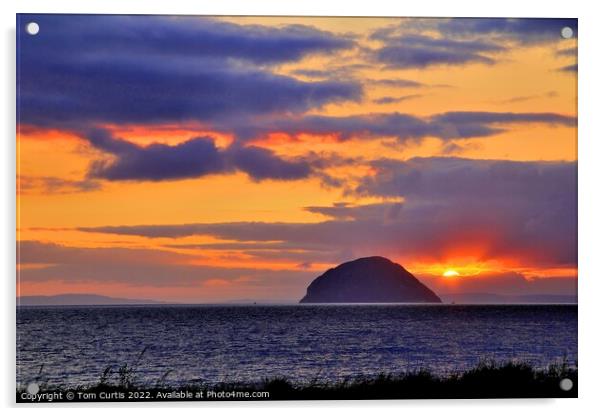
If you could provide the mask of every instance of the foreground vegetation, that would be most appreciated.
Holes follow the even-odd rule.
[[[421,370],[405,373],[369,376],[336,382],[320,382],[316,380],[303,384],[296,384],[283,377],[273,378],[251,383],[229,383],[188,385],[177,388],[163,385],[169,371],[152,386],[144,386],[135,382],[135,368],[124,365],[114,373],[108,367],[96,385],[79,387],[74,389],[58,389],[42,385],[38,394],[55,393],[54,401],[137,401],[160,400],[265,400],[352,399],[422,399],[445,398],[531,398],[554,397],[577,397],[577,368],[568,366],[567,362],[551,365],[545,369],[537,369],[527,363],[519,362],[498,363],[484,360],[473,369],[445,376],[439,376],[427,370]],[[26,396],[26,389],[17,390],[17,402],[37,401]],[[566,392],[560,388],[560,380],[569,378],[573,383],[572,389]]]

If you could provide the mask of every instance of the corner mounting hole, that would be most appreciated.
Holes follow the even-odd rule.
[[[561,30],[561,34],[562,38],[567,39],[569,39],[573,37],[574,33],[572,28],[567,26],[568,27],[563,27]]]
[[[560,381],[559,385],[562,391],[569,391],[573,388],[573,384],[572,380],[568,378],[565,378]]]
[[[34,382],[31,382],[27,387],[27,392],[30,394],[34,395],[38,393],[40,389],[38,384]]]
[[[30,35],[37,35],[39,32],[40,28],[38,23],[34,22],[31,22],[26,25],[26,32]]]

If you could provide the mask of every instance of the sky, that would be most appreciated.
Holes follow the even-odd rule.
[[[577,19],[477,19],[63,15],[20,15],[18,19],[17,62],[17,232],[18,256],[17,296],[86,293],[174,302],[297,301],[312,280],[333,266],[360,257],[380,255],[399,263],[439,294],[464,293],[577,295]],[[34,20],[41,29],[35,37],[26,33],[24,26]],[[573,38],[560,37],[562,27],[573,28]]]

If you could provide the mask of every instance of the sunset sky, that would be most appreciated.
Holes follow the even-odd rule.
[[[577,19],[474,19],[120,16],[68,15],[20,15],[18,21],[17,69],[18,119],[18,296],[81,293],[182,302],[297,301],[311,280],[341,262],[372,255],[385,256],[402,265],[438,293],[473,292],[507,295],[538,294],[576,295],[577,255]],[[39,22],[40,32],[33,37],[24,31],[29,21]],[[564,40],[559,34],[566,25],[574,30],[575,37]]]

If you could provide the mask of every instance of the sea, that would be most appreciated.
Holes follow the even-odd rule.
[[[127,368],[133,382],[141,386],[178,386],[240,382],[248,383],[274,377],[284,377],[295,383],[343,381],[361,377],[426,369],[442,375],[461,371],[473,367],[483,360],[508,361],[524,361],[541,368],[564,361],[572,366],[577,364],[577,305],[342,305],[200,305],[17,307],[17,389],[34,382],[52,386],[70,388],[97,384],[104,372],[108,382],[117,382],[120,368]]]

